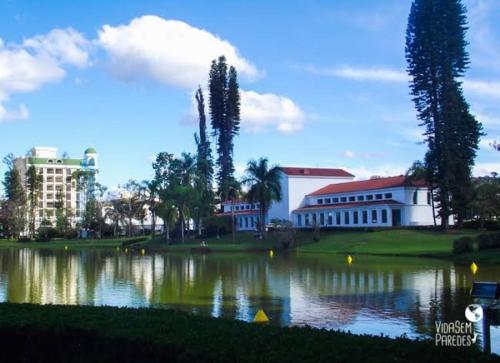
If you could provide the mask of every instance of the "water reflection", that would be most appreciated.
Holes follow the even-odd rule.
[[[499,280],[500,267],[482,265],[474,278],[466,266],[455,265],[451,262],[434,260],[363,257],[357,257],[353,265],[347,265],[343,258],[332,256],[302,255],[275,256],[222,254],[218,255],[159,255],[141,256],[106,250],[60,251],[14,249],[0,251],[0,301],[27,302],[46,304],[80,304],[126,306],[149,306],[177,308],[200,314],[250,320],[261,306],[273,322],[283,325],[306,325],[347,330],[357,333],[383,334],[397,336],[405,333],[411,336],[434,336],[434,321],[464,321],[464,309],[472,301],[468,293],[474,279],[490,281]],[[500,353],[500,328],[492,328],[492,349]]]

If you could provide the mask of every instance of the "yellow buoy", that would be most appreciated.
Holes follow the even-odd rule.
[[[477,274],[476,273],[478,269],[478,266],[474,263],[476,262],[472,262],[471,266],[470,264],[470,269],[473,274]]]
[[[68,246],[67,245],[64,247],[66,251],[67,249],[68,251]]]
[[[269,319],[263,310],[264,309],[259,309],[255,316],[253,321],[256,323],[265,323],[269,322]]]
[[[269,256],[272,257],[274,256],[274,254],[273,250],[270,250],[269,252]]]
[[[145,254],[145,250],[143,249],[141,249],[141,254],[144,255]]]
[[[347,263],[350,264],[354,261],[353,260],[352,256],[349,255],[347,258]]]

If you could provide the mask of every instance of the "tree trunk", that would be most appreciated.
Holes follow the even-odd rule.
[[[265,219],[265,212],[264,208],[261,208],[260,211],[260,219],[261,217],[260,226],[260,230],[261,228],[260,235],[260,239],[263,239],[265,234],[265,224],[266,226]],[[262,206],[262,203],[261,204]]]
[[[202,220],[200,216],[198,219],[198,237],[201,237],[202,235]]]
[[[151,224],[151,236],[153,240],[155,236],[156,220],[155,214],[153,211],[151,214],[152,219]]]
[[[431,187],[431,204],[432,206],[433,222],[435,228],[437,226],[435,210],[434,195],[434,191]]]
[[[184,216],[181,216],[181,243],[184,244],[185,240],[184,233],[185,233],[184,229],[185,227]]]

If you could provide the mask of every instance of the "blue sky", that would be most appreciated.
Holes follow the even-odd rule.
[[[162,150],[177,153],[194,150],[193,134],[196,130],[192,94],[197,84],[205,85],[210,60],[223,52],[238,69],[242,94],[242,131],[235,141],[235,164],[240,175],[248,159],[263,156],[278,164],[346,168],[360,178],[401,173],[425,152],[410,97],[405,73],[404,36],[411,0],[264,1],[119,1],[29,1],[1,0],[0,8],[0,156],[11,152],[20,156],[33,146],[55,146],[77,158],[87,146],[94,146],[100,154],[101,181],[112,188],[130,178],[141,179],[151,177],[151,157]],[[467,0],[470,26],[469,33],[471,64],[464,83],[465,92],[473,112],[484,125],[487,135],[481,143],[475,174],[480,175],[500,169],[499,153],[487,146],[491,139],[500,139],[500,23],[500,2],[493,0]]]

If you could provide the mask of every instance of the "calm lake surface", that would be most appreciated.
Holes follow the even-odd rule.
[[[352,265],[346,264],[345,257],[294,253],[272,257],[262,254],[211,254],[205,255],[157,254],[143,256],[111,250],[58,250],[2,249],[0,253],[0,301],[21,303],[103,305],[138,307],[159,307],[180,309],[197,314],[251,321],[259,308],[263,308],[275,325],[308,325],[320,328],[348,330],[355,333],[396,336],[406,334],[410,337],[434,337],[435,321],[450,322],[458,320],[465,321],[464,310],[472,301],[469,291],[473,281],[500,281],[500,266],[481,266],[474,277],[468,267],[444,260],[356,256]],[[492,351],[500,355],[500,327],[491,327]],[[480,322],[475,328],[480,335],[481,329]]]

